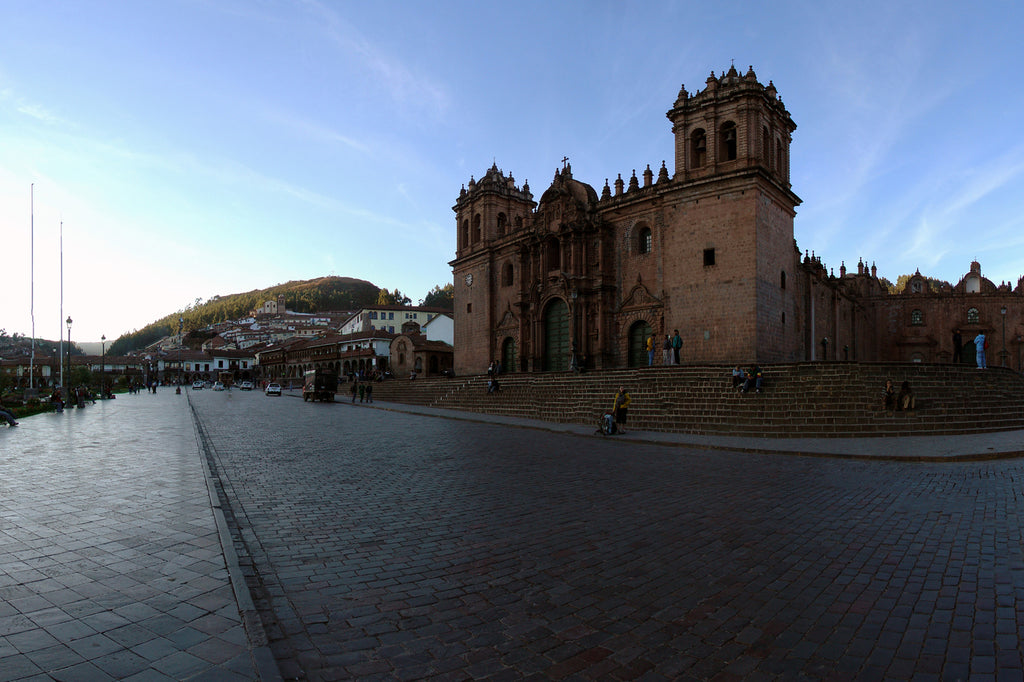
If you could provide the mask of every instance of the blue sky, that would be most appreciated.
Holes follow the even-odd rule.
[[[709,72],[752,66],[763,84],[772,79],[797,124],[792,149],[791,185],[803,201],[795,221],[796,242],[836,270],[864,258],[889,279],[914,271],[956,283],[976,258],[987,278],[1014,283],[1024,274],[1024,89],[1020,84],[1024,6],[1019,2],[520,2],[354,2],[250,0],[0,2],[0,226],[4,289],[0,328],[30,334],[30,186],[34,183],[35,333],[55,340],[61,332],[58,235],[63,220],[63,317],[72,316],[75,340],[112,339],[196,300],[331,274],[362,278],[420,300],[432,286],[450,281],[455,242],[454,204],[461,186],[496,164],[540,196],[567,155],[576,178],[594,185],[674,161],[668,111],[683,83],[691,93],[702,88]]]

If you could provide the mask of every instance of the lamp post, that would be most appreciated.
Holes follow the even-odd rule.
[[[1006,367],[1007,361],[1006,339],[1005,330],[1005,322],[1007,310],[1006,306],[1002,306],[1000,310],[1002,319],[1002,351],[1001,349],[1002,366]]]
[[[72,351],[71,338],[72,319],[69,314],[66,320],[66,323],[68,335],[68,346],[67,369],[67,378],[65,384],[66,401],[69,405],[71,401],[70,384],[72,380],[71,373],[71,349]]]
[[[105,334],[101,336],[101,397],[106,397],[105,365]]]

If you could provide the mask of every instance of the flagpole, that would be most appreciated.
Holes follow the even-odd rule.
[[[60,337],[60,370],[59,368],[61,389],[66,391],[64,380],[64,359],[63,342],[64,338],[63,299],[63,222],[61,218],[60,224],[59,241],[60,284],[60,317],[59,321]]]
[[[30,363],[30,392],[34,391],[34,369],[35,347],[34,304],[34,183],[30,183],[30,312],[32,332]]]

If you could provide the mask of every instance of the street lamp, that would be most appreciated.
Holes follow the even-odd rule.
[[[105,367],[105,334],[101,336],[101,398],[106,396]]]
[[[67,378],[65,384],[66,401],[69,405],[71,402],[71,394],[69,385],[72,381],[71,374],[71,352],[72,348],[71,343],[71,337],[72,319],[69,315],[66,321],[68,336]]]
[[[1006,360],[1007,352],[1005,342],[1006,344],[1005,327],[1005,322],[1007,310],[1006,306],[1002,306],[1000,311],[1002,318],[1002,349],[1001,353],[1002,361],[1002,366],[1006,367]]]

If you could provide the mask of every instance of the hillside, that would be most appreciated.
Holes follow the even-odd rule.
[[[186,330],[196,330],[216,323],[242,318],[268,300],[274,300],[281,294],[285,295],[287,309],[297,312],[310,313],[325,311],[354,310],[376,303],[380,290],[377,286],[364,280],[346,277],[325,277],[311,280],[292,281],[264,289],[235,294],[214,296],[204,302],[198,299],[190,306],[159,319],[139,330],[123,335],[108,347],[108,354],[119,355],[141,348],[163,337],[177,332],[180,316]]]

